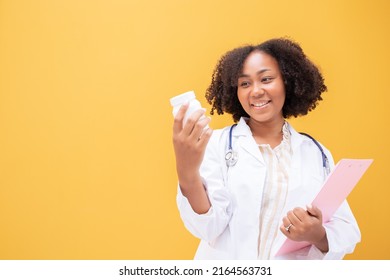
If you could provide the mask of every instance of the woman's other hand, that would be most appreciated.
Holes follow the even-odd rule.
[[[314,206],[308,205],[306,210],[299,207],[295,208],[287,213],[287,215],[283,219],[283,223],[280,229],[285,236],[290,239],[296,241],[305,241],[310,243],[314,245],[323,252],[327,252],[329,250],[328,246],[328,242],[325,229],[322,224],[322,213],[320,209]]]

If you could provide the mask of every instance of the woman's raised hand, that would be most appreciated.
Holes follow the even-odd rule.
[[[184,124],[184,117],[189,105],[188,102],[180,108],[174,119],[173,132],[173,142],[176,159],[176,166],[180,184],[185,184],[186,182],[199,174],[199,168],[203,158],[206,147],[212,133],[212,129],[206,127],[210,121],[210,117],[204,117],[205,109],[200,109],[191,114]]]

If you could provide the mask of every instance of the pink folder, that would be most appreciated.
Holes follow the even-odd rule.
[[[372,159],[341,159],[330,174],[325,181],[323,186],[311,204],[321,209],[323,217],[323,223],[328,222],[335,212],[346,198],[355,186],[366,171],[373,161]],[[287,239],[276,254],[277,256],[289,253],[300,249],[309,245],[309,242],[298,242]]]

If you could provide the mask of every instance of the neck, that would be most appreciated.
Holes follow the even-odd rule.
[[[281,134],[282,133],[282,129],[284,122],[285,122],[283,118],[267,123],[258,122],[254,119],[250,118],[248,122],[248,126],[249,126],[254,136],[267,137],[277,136]]]
[[[258,122],[254,119],[250,118],[248,122],[248,126],[250,127],[252,134],[258,144],[269,144],[273,147],[279,144],[283,137],[282,129],[284,122],[283,118],[267,123]]]

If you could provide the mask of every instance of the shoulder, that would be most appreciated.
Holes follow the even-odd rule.
[[[317,154],[322,156],[322,155],[326,156],[326,157],[329,161],[331,168],[334,164],[333,158],[331,153],[327,148],[327,147],[322,144],[320,140],[318,140],[315,136],[305,132],[297,132],[289,123],[289,127],[291,134],[292,144],[292,148],[296,150],[300,149],[304,154],[310,155]]]
[[[242,117],[239,121],[238,123],[232,124],[227,126],[223,128],[214,130],[210,141],[215,142],[226,141],[230,137],[236,137],[244,135],[245,136],[251,136],[252,134],[249,127],[246,122],[246,118]]]
[[[326,148],[321,142],[316,139],[316,137],[306,132],[298,132],[294,129],[292,125],[288,123],[289,127],[289,130],[291,134],[292,144],[294,146],[302,145],[306,145],[319,148],[326,150]]]
[[[213,131],[212,135],[210,139],[209,144],[214,144],[218,145],[223,141],[228,141],[226,140],[229,136],[229,132],[232,126],[231,125],[223,128],[215,129]]]

